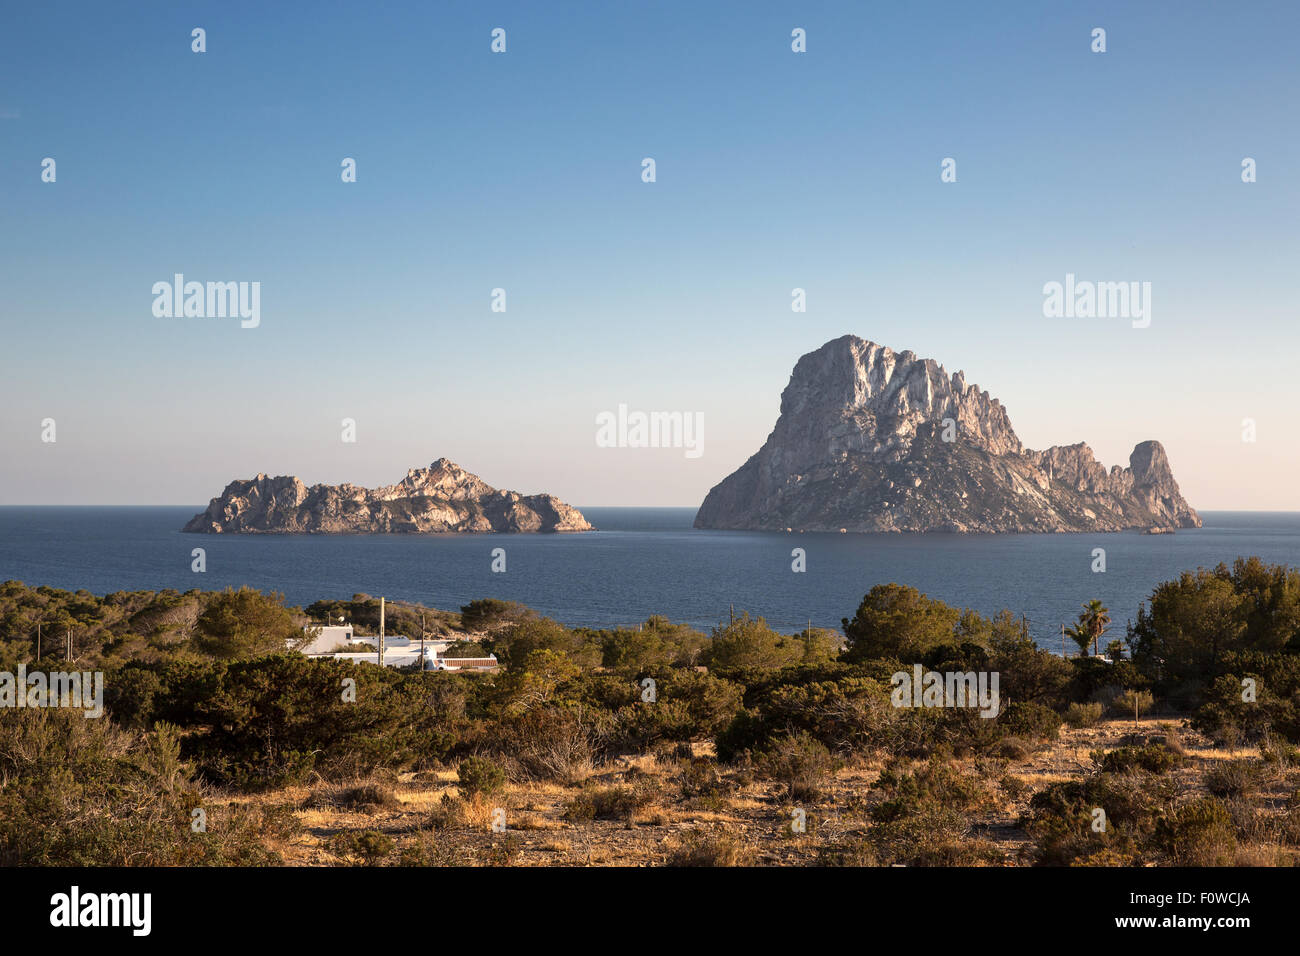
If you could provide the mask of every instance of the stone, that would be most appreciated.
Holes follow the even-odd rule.
[[[441,457],[427,468],[411,469],[400,483],[371,490],[348,483],[335,486],[319,484],[308,487],[298,477],[257,475],[254,479],[233,480],[209,506],[185,525],[183,532],[212,533],[425,533],[558,532],[595,530],[578,510],[547,494],[524,496],[516,492],[497,490],[449,460]]]
[[[959,373],[951,376],[937,362],[846,335],[800,358],[782,395],[780,415],[765,444],[746,463],[709,491],[694,520],[698,528],[875,532],[1088,532],[1201,526],[1201,519],[1180,494],[1164,449],[1156,440],[1136,445],[1127,468],[1104,469],[1086,443],[1027,450],[1015,434],[1004,406]]]

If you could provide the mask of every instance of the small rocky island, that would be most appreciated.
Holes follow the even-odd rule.
[[[782,395],[780,415],[766,443],[746,463],[709,491],[694,520],[697,528],[726,529],[879,532],[1089,532],[1147,529],[1148,533],[1201,526],[1201,519],[1182,497],[1161,443],[1144,440],[1133,449],[1128,467],[1105,470],[1085,443],[1033,451],[1022,446],[1002,405],[958,373],[951,376],[936,361],[889,349],[849,334],[800,358]]]
[[[252,479],[232,481],[219,496],[184,526],[183,532],[210,533],[419,533],[574,532],[595,530],[578,510],[548,494],[527,495],[495,489],[449,460],[441,457],[427,468],[409,470],[403,481],[372,490],[348,483],[335,486],[319,484],[308,487],[298,477],[258,475]]]

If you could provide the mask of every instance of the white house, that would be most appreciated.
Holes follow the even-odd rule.
[[[353,642],[353,626],[349,624],[339,625],[308,627],[303,628],[305,633],[315,630],[319,632],[310,643],[301,648],[302,653],[309,655],[315,655],[326,654],[333,651],[341,645]]]

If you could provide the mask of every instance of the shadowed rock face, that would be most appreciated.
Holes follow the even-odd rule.
[[[255,479],[233,481],[205,510],[187,522],[184,532],[223,533],[438,533],[594,531],[581,512],[547,494],[524,496],[514,492],[497,490],[445,458],[434,461],[428,469],[411,469],[400,483],[371,490],[347,483],[337,486],[319,484],[309,487],[296,477],[258,475]]]
[[[722,529],[837,531],[1047,532],[1199,527],[1202,520],[1181,496],[1162,446],[1154,440],[1136,445],[1127,468],[1104,469],[1085,443],[1033,451],[1022,447],[1001,404],[958,373],[950,376],[935,362],[846,335],[799,359],[782,397],[780,416],[766,442],[743,466],[712,489],[697,512],[695,527]]]

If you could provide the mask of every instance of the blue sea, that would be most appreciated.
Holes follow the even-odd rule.
[[[195,535],[178,531],[200,507],[8,507],[0,507],[0,578],[101,594],[121,590],[254,588],[280,592],[294,606],[364,592],[451,610],[482,596],[516,600],[569,625],[632,625],[655,613],[706,630],[727,619],[731,608],[765,617],[771,626],[791,633],[808,625],[837,628],[874,584],[893,582],[913,585],[936,599],[989,614],[1005,607],[1027,618],[1036,640],[1050,649],[1060,648],[1059,625],[1073,621],[1083,601],[1102,599],[1120,631],[1157,584],[1188,570],[1255,554],[1272,563],[1300,564],[1300,513],[1205,512],[1204,528],[1154,536],[1137,533],[1021,535],[759,533],[694,530],[694,508],[582,508],[598,532],[554,535]],[[1093,548],[1105,548],[1106,573],[1093,573]],[[206,549],[206,572],[191,571],[194,548]],[[806,551],[806,573],[792,572],[793,548]],[[505,549],[506,573],[490,570],[496,548]]]

